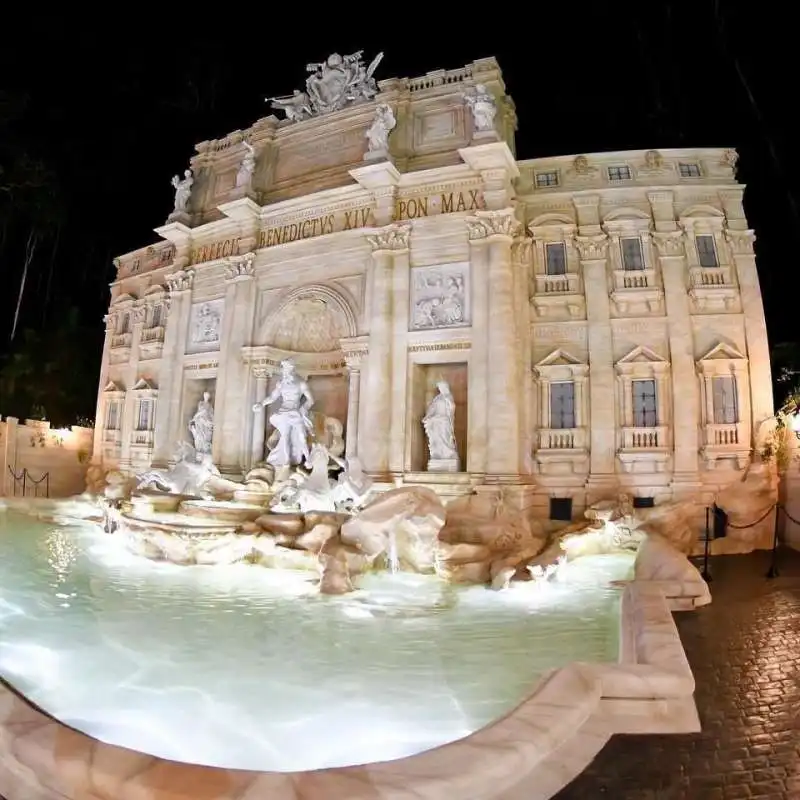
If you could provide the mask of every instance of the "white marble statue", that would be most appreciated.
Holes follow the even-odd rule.
[[[363,61],[363,50],[350,55],[331,54],[324,62],[308,64],[306,68],[310,74],[306,81],[306,92],[295,90],[292,96],[273,98],[267,98],[273,108],[284,111],[288,120],[301,121],[310,117],[338,110],[355,102],[373,99],[377,93],[377,86],[373,75],[383,56],[382,52],[366,67]]]
[[[173,176],[171,183],[175,190],[174,207],[174,213],[182,213],[186,212],[192,189],[194,179],[191,169],[185,170],[183,180],[177,175]]]
[[[243,141],[242,144],[246,151],[237,173],[236,182],[236,187],[249,187],[254,173],[256,162],[255,150],[247,141]]]
[[[214,409],[210,399],[210,394],[207,390],[198,404],[197,409],[190,421],[188,427],[193,439],[196,452],[199,454],[207,454],[211,453],[211,446],[214,428]]]
[[[198,454],[193,447],[183,441],[178,447],[176,464],[169,469],[152,469],[136,476],[136,489],[154,488],[167,493],[199,497],[212,500],[214,495],[205,488],[211,478],[220,476],[220,472],[212,462],[210,454]]]
[[[337,511],[355,511],[365,506],[371,496],[374,481],[363,472],[363,468],[359,459],[353,456],[345,459],[344,464],[339,460],[335,459],[340,466],[344,466],[344,470],[339,476],[338,481],[333,491]]]
[[[368,141],[368,152],[388,152],[388,139],[391,132],[396,127],[396,119],[391,107],[387,104],[381,104],[376,107],[374,118],[372,123],[366,132],[366,137]]]
[[[281,403],[278,411],[271,415],[269,420],[279,433],[279,440],[276,446],[267,456],[267,463],[275,467],[303,464],[309,456],[308,435],[314,429],[309,413],[315,402],[306,382],[296,374],[295,365],[292,360],[288,359],[281,362],[281,377],[275,388],[268,397],[252,406],[255,413],[280,399]]]
[[[476,131],[486,131],[493,130],[494,126],[494,121],[497,111],[496,101],[483,84],[477,84],[471,92],[463,96],[466,103],[472,112],[474,129]]]
[[[431,402],[422,421],[427,440],[430,457],[428,463],[428,471],[459,471],[459,460],[454,429],[455,402],[448,383],[444,380],[440,380],[437,384],[438,393]]]

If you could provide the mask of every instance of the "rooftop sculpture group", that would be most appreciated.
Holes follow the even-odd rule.
[[[383,53],[379,53],[367,67],[364,63],[362,50],[350,55],[331,54],[324,62],[308,64],[306,68],[310,75],[306,80],[305,91],[295,90],[291,96],[267,98],[273,109],[284,111],[288,120],[299,121],[338,110],[356,102],[373,99],[377,93],[377,86],[373,75],[383,57]]]

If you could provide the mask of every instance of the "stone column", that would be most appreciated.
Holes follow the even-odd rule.
[[[488,250],[488,304],[492,314],[487,327],[487,362],[488,366],[486,387],[488,414],[488,432],[486,474],[494,482],[506,482],[518,476],[520,471],[521,395],[518,369],[521,359],[515,310],[515,282],[511,250],[512,244],[520,226],[512,208],[497,211],[485,211],[467,219],[470,240],[485,239]]]
[[[393,383],[392,370],[394,365],[393,354],[393,269],[395,256],[408,252],[411,225],[391,224],[367,236],[373,249],[370,280],[371,294],[369,329],[369,354],[367,360],[364,399],[365,410],[364,421],[369,435],[365,437],[362,450],[362,457],[365,470],[374,476],[388,480],[392,420]]]
[[[408,394],[408,364],[407,339],[409,326],[410,284],[410,267],[409,250],[395,250],[392,272],[392,301],[393,317],[392,368],[391,426],[389,450],[389,470],[394,478],[401,476],[405,470],[406,418],[406,406]]]
[[[533,362],[530,308],[530,288],[532,268],[532,239],[527,237],[516,237],[512,250],[513,259],[516,336],[520,349],[520,357],[517,363],[517,378],[520,395],[520,412],[519,463],[522,471],[529,474],[534,470],[533,453],[535,446],[536,426],[533,414]]]
[[[120,467],[124,470],[129,469],[131,465],[131,441],[135,427],[135,417],[137,413],[136,402],[136,395],[133,390],[138,378],[139,345],[146,314],[146,306],[139,306],[131,310],[132,335],[130,357],[125,372],[125,396],[121,411],[122,417],[120,422],[121,438]]]
[[[480,230],[476,228],[476,236],[469,238],[470,247],[472,314],[472,335],[468,376],[468,425],[466,470],[474,477],[482,477],[486,475],[489,435],[489,404],[490,398],[489,385],[488,340],[484,332],[488,331],[490,323],[489,300],[489,258],[487,237],[477,236]]]
[[[154,451],[153,464],[164,465],[170,461],[173,455],[176,443],[173,439],[173,432],[179,424],[180,407],[183,384],[183,357],[185,352],[191,303],[191,291],[195,272],[190,269],[181,271],[165,276],[169,291],[169,309],[159,375],[159,398],[154,436]]]
[[[108,314],[104,320],[106,326],[104,342],[101,360],[101,366],[95,417],[92,464],[100,464],[102,460],[106,409],[104,399],[104,390],[108,380],[111,341],[116,324],[116,318],[114,314]]]
[[[760,285],[755,262],[754,246],[755,236],[752,230],[741,230],[728,228],[725,233],[736,267],[744,319],[745,336],[749,365],[753,436],[756,437],[762,423],[773,415],[773,402],[768,338]]]
[[[253,373],[255,380],[254,396],[251,397],[249,412],[253,417],[252,424],[252,436],[248,467],[252,468],[259,463],[264,461],[266,422],[267,411],[263,407],[256,411],[252,411],[252,406],[257,402],[264,399],[267,393],[270,371],[265,368],[254,368]]]
[[[615,412],[616,407],[613,342],[610,324],[610,308],[607,273],[608,237],[604,234],[576,236],[574,242],[580,258],[584,281],[588,327],[589,379],[590,473],[587,482],[587,505],[613,491],[617,484],[615,458],[617,439]]]
[[[362,411],[360,401],[362,376],[362,366],[368,352],[366,341],[346,340],[341,340],[342,350],[349,374],[348,383],[348,405],[346,426],[345,453],[346,458],[360,457],[358,441],[359,435],[359,422]]]
[[[694,339],[687,290],[686,240],[682,231],[654,232],[653,239],[659,255],[664,291],[668,323],[672,390],[672,423],[674,452],[673,471],[673,494],[696,492],[699,487],[699,475],[698,454],[699,450],[698,427],[701,419],[699,394],[694,353]],[[664,410],[659,410],[659,424],[666,424]]]
[[[214,460],[223,474],[233,477],[239,475],[248,462],[250,453],[241,451],[241,429],[247,422],[247,415],[253,414],[247,391],[247,367],[241,359],[241,348],[251,343],[255,308],[254,253],[249,253],[243,256],[231,257],[225,267],[226,290],[223,329],[220,346],[221,353],[215,396],[215,427],[212,450]]]

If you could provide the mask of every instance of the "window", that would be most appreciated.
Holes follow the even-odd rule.
[[[626,166],[613,166],[608,168],[608,179],[611,181],[621,181],[630,180],[632,176],[630,167]]]
[[[141,431],[148,431],[151,429],[152,413],[152,400],[149,399],[139,400],[138,408],[137,423],[136,430]]]
[[[712,381],[714,424],[733,424],[738,422],[738,404],[735,378],[731,375],[721,377],[714,377]]]
[[[644,270],[644,260],[641,239],[638,237],[621,238],[621,251],[623,267],[624,270]]]
[[[545,188],[557,186],[559,185],[559,177],[557,171],[549,171],[545,172],[538,172],[535,176],[535,183],[537,188]]]
[[[106,430],[115,430],[119,429],[119,409],[120,403],[116,400],[111,400],[108,405],[106,424]]]
[[[656,380],[651,379],[632,381],[633,405],[633,426],[639,428],[649,428],[657,426]]]
[[[710,234],[704,234],[695,236],[700,266],[710,268],[715,268],[719,266],[715,248],[714,236]]]
[[[685,177],[692,178],[701,176],[700,168],[698,164],[692,163],[679,163],[679,173],[681,177]]]
[[[632,505],[634,509],[641,508],[653,508],[655,505],[653,497],[642,497],[634,496]]]
[[[158,304],[154,305],[152,315],[152,323],[151,327],[160,327],[164,321],[162,320],[163,314],[163,310],[162,306],[159,302]]]
[[[560,382],[550,384],[550,428],[557,429],[570,429],[575,427],[574,396],[574,382]]]
[[[562,521],[570,522],[572,519],[572,498],[550,498],[549,520]]]
[[[546,246],[546,275],[562,275],[566,274],[566,248],[565,243],[561,242],[549,243]]]

